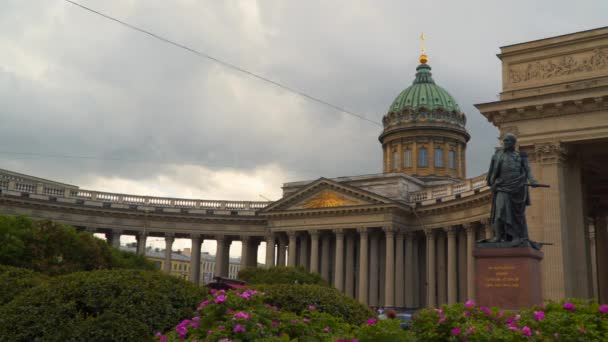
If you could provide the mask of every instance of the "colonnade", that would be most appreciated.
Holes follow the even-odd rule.
[[[473,253],[475,240],[491,237],[491,229],[488,220],[441,228],[413,231],[398,229],[392,227],[296,231],[276,232],[267,236],[266,265],[271,266],[278,265],[301,266],[312,272],[320,273],[322,277],[336,288],[370,306],[405,307],[436,306],[474,299],[474,283],[475,275]]]

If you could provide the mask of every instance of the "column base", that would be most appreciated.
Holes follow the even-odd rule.
[[[476,273],[476,305],[489,307],[497,306],[503,309],[511,309],[528,308],[542,303],[540,262],[544,256],[542,252],[531,247],[517,248],[478,248],[474,250]]]

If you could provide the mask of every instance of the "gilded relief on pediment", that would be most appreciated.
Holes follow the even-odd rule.
[[[335,192],[325,190],[320,192],[311,198],[298,205],[298,207],[306,209],[327,208],[332,207],[336,207],[357,205],[366,204],[364,203],[344,196]]]

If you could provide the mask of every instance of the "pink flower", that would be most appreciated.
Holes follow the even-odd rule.
[[[291,322],[292,324],[296,324],[299,322],[295,319],[292,319]]]
[[[326,333],[330,333],[330,328],[327,326],[322,330]]]
[[[599,310],[599,311],[603,313],[607,313],[608,315],[608,305],[602,305],[598,308]]]
[[[438,315],[441,316],[443,315],[443,313],[442,309],[435,309]]]
[[[441,317],[438,321],[440,324],[445,322],[446,320],[446,318],[445,317]]]
[[[544,311],[534,311],[534,319],[538,321],[542,321],[545,317],[545,315]]]
[[[453,332],[451,332],[453,336],[456,336],[460,334],[461,330],[461,328],[457,327],[456,327],[451,331]]]
[[[585,330],[584,327],[579,327],[579,331],[581,334],[585,334]]]
[[[467,308],[471,308],[475,307],[475,305],[473,301],[471,300],[469,300],[465,302],[464,307]]]
[[[303,318],[302,321],[305,323],[309,323],[310,321],[311,320],[307,318]]]
[[[563,304],[563,308],[566,310],[572,311],[576,310],[576,309],[575,305],[569,302],[567,302]]]
[[[249,313],[243,312],[244,311],[240,311],[233,316],[236,319],[242,319],[249,320],[250,318],[250,317]]]
[[[215,295],[217,291],[216,289],[211,289],[210,292],[212,295]]]
[[[469,311],[464,311],[464,316],[468,316],[467,317],[471,315],[471,312]]]
[[[273,326],[277,326],[278,324],[278,322],[274,321],[270,324]]]
[[[162,337],[161,335],[159,342],[166,342],[167,338],[166,334],[165,336],[164,334]]]
[[[204,300],[204,301],[200,303],[197,309],[197,311],[200,311],[209,304],[209,301],[208,300]]]
[[[469,335],[473,333],[475,329],[475,327],[473,326],[469,328],[468,328],[466,332],[467,335]]]
[[[515,321],[519,320],[521,317],[521,315],[520,314],[516,314],[516,316],[514,318]]]
[[[233,328],[233,332],[245,332],[246,330],[247,329],[243,326],[239,324],[238,324]]]
[[[313,305],[309,305],[308,308],[308,310],[313,311],[317,310],[315,309],[317,308]]]
[[[207,333],[207,335],[209,335],[213,334],[213,331],[212,330],[208,330]]]
[[[528,337],[532,336],[531,335],[531,330],[528,326],[524,326],[522,329],[522,334]]]
[[[371,318],[369,319],[368,319],[366,323],[368,324],[366,325],[372,325],[377,323],[377,319],[375,318]]]
[[[508,327],[509,330],[519,330],[519,326],[518,328],[517,325],[513,324],[510,324]]]
[[[215,301],[214,299],[215,304],[220,304],[226,301],[227,297],[224,295],[218,295],[215,299]]]
[[[484,306],[479,309],[487,315],[491,315],[491,310],[487,307]]]

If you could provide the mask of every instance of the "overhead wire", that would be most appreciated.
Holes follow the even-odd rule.
[[[270,84],[309,100],[326,106],[338,111],[377,125],[382,126],[379,122],[370,119],[363,115],[354,112],[333,104],[316,96],[310,95],[304,92],[253,72],[232,63],[223,60],[196,49],[162,36],[109,15],[71,0],[63,0],[66,2],[107,19],[115,22],[135,31],[142,33],[163,42],[182,49],[186,50],[199,56],[210,60],[223,66]]]

